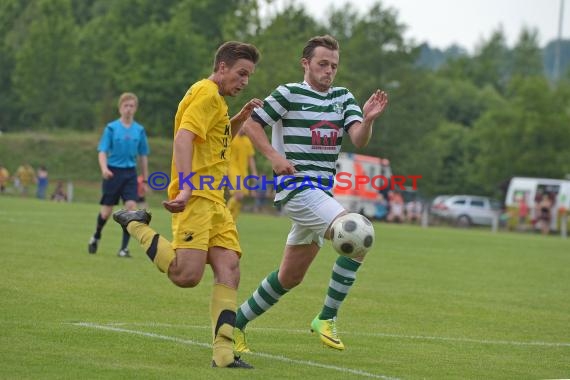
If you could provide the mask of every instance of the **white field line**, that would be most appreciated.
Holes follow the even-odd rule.
[[[269,359],[276,360],[288,363],[297,364],[314,367],[327,369],[360,376],[372,378],[376,378],[390,380],[398,380],[397,378],[376,374],[354,369],[346,368],[309,361],[293,359],[282,356],[273,355],[259,352],[254,352],[247,355],[257,356]],[[79,322],[72,325],[83,327],[129,334],[164,340],[182,344],[196,346],[204,348],[212,348],[211,344],[198,342],[191,340],[158,334],[135,330],[126,329],[122,328],[85,322]]]
[[[570,347],[570,343],[566,342],[518,341],[498,340],[463,338],[417,335],[407,335],[384,333],[371,333],[349,332],[343,332],[343,334],[348,335],[372,337],[383,337],[403,339],[444,341],[449,342],[459,342],[480,344],[493,345],[529,346],[554,347]],[[108,323],[107,326],[148,326],[184,328],[195,329],[209,329],[212,328],[208,326],[186,325],[182,325],[159,323]],[[254,330],[257,331],[280,331],[290,333],[307,333],[309,329],[304,330],[298,329],[286,329],[268,328],[248,327],[248,331]]]

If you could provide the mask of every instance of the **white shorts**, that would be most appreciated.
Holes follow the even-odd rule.
[[[314,241],[319,247],[323,246],[325,233],[335,218],[345,211],[344,207],[337,201],[321,190],[315,189],[307,189],[295,195],[283,207],[283,211],[292,221],[292,227],[287,239],[287,245],[299,245],[310,244]]]

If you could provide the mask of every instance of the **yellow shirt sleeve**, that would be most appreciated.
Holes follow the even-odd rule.
[[[215,93],[201,89],[195,96],[195,97],[185,110],[181,121],[180,128],[188,130],[196,134],[198,138],[198,142],[204,142],[209,129],[216,125],[215,120],[217,119],[219,112],[219,102]]]

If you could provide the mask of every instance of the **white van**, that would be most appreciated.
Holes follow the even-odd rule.
[[[559,217],[562,213],[566,213],[570,208],[570,181],[557,179],[519,177],[513,177],[510,182],[505,201],[505,205],[508,210],[518,210],[519,204],[519,200],[525,196],[529,210],[531,220],[536,220],[538,216],[537,214],[536,205],[545,193],[552,199],[553,205],[551,212],[551,221],[550,230],[557,230],[559,227]]]

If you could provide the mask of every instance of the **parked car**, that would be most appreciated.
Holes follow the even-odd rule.
[[[452,196],[450,195],[440,195],[433,199],[433,201],[432,201],[429,209],[430,215],[441,218],[446,218],[447,216],[447,211],[448,207],[445,205],[444,201],[450,197]]]
[[[493,219],[499,217],[501,208],[499,202],[488,197],[469,195],[444,195],[435,198],[430,207],[430,213],[437,218],[442,219],[459,226],[466,227],[473,225],[492,225]]]

